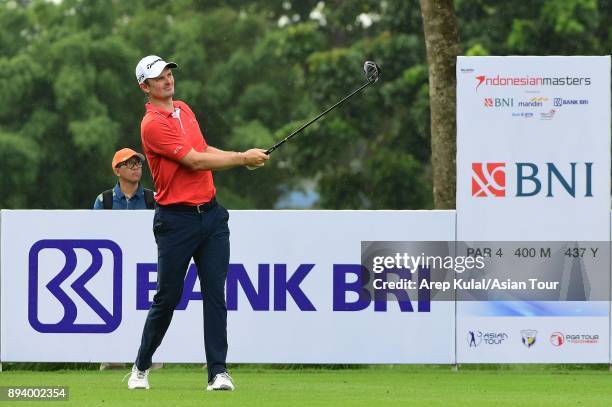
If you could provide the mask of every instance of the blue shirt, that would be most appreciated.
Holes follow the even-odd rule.
[[[144,194],[144,189],[141,183],[135,193],[132,197],[128,199],[120,189],[119,183],[117,183],[113,189],[113,201],[112,208],[113,210],[120,209],[147,209]],[[103,198],[102,194],[99,194],[95,201],[93,209],[104,209],[103,204]]]

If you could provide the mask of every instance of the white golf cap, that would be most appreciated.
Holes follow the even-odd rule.
[[[146,79],[158,77],[161,73],[166,67],[175,68],[179,66],[173,62],[168,62],[164,61],[161,57],[154,55],[150,55],[141,59],[137,65],[135,72],[137,80],[139,84],[143,83]]]

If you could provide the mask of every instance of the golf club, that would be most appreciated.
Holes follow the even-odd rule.
[[[264,152],[269,155],[279,147],[292,138],[301,132],[310,125],[312,124],[329,112],[343,103],[357,93],[364,89],[368,86],[378,81],[381,71],[380,67],[374,61],[366,61],[363,67],[367,81],[362,86],[355,90],[332,106],[327,109],[306,123],[286,137],[278,142]],[[260,168],[255,166],[246,166],[250,170]]]

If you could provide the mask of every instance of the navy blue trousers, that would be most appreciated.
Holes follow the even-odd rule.
[[[189,212],[179,212],[156,206],[154,217],[153,230],[158,249],[157,289],[144,326],[141,343],[136,361],[139,370],[146,370],[151,366],[153,354],[161,343],[171,321],[173,313],[181,298],[187,269],[192,258],[197,266],[200,288],[203,296],[204,320],[204,340],[209,382],[216,374],[226,371],[227,339],[227,310],[225,298],[225,285],[230,253],[228,220],[230,213],[218,203],[205,213]]]

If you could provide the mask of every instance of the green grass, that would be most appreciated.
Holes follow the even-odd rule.
[[[0,386],[25,386],[46,385],[68,386],[70,390],[70,402],[52,404],[58,406],[70,405],[81,406],[325,406],[404,406],[408,405],[437,406],[579,406],[612,406],[612,375],[605,366],[545,366],[539,365],[463,366],[455,373],[447,366],[368,366],[356,368],[338,369],[300,367],[296,368],[280,368],[252,365],[243,365],[230,369],[238,389],[234,393],[204,391],[205,372],[199,366],[171,365],[150,373],[151,391],[129,391],[121,379],[126,371],[61,370],[57,371],[39,371],[11,370],[0,373]],[[0,404],[22,406],[40,406],[47,403],[25,402],[14,403],[0,402]]]

